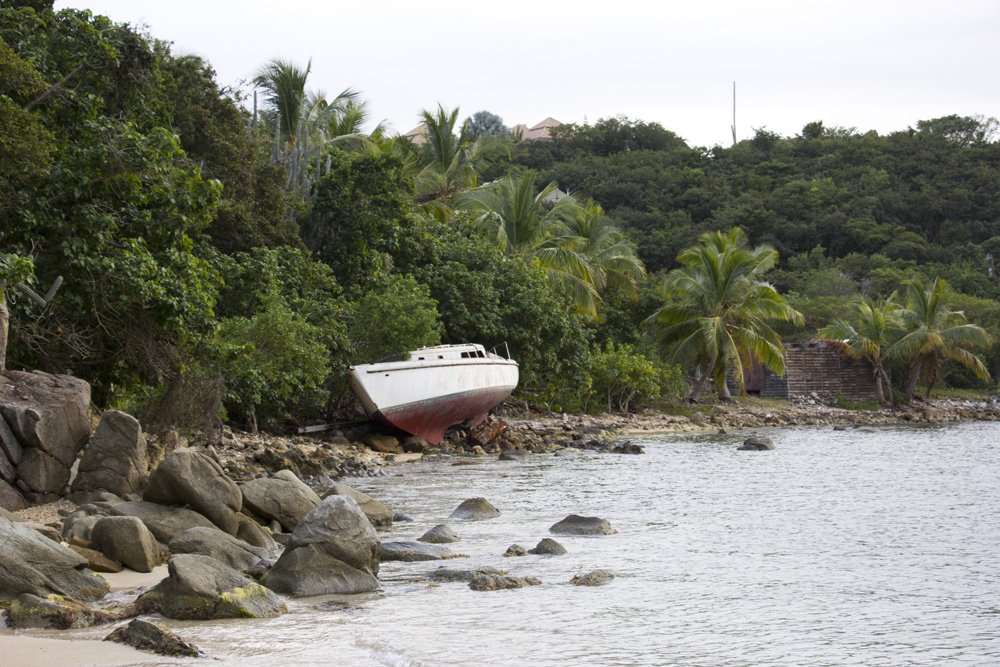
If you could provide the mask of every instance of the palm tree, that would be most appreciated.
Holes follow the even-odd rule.
[[[554,182],[536,192],[533,174],[525,173],[518,176],[508,175],[498,182],[459,194],[453,201],[455,209],[468,211],[481,232],[493,240],[507,253],[537,260],[553,283],[562,283],[567,287],[579,313],[597,319],[602,294],[609,288],[635,293],[638,280],[645,276],[645,268],[635,253],[635,246],[626,240],[621,232],[609,222],[600,206],[591,201],[582,207],[572,196],[564,197],[554,204],[547,203],[546,197],[557,188]]]
[[[498,182],[461,193],[453,202],[456,209],[469,210],[479,230],[495,241],[507,253],[531,257],[543,242],[566,229],[566,224],[579,215],[577,201],[572,197],[565,197],[553,206],[548,206],[544,198],[557,188],[554,182],[549,184],[539,192],[535,190],[533,174],[525,173],[518,177],[509,174]]]
[[[976,346],[989,346],[993,338],[979,326],[970,324],[962,311],[952,311],[947,307],[948,289],[947,282],[936,277],[928,286],[916,279],[907,282],[908,296],[907,308],[900,313],[907,333],[892,346],[890,352],[904,359],[910,374],[903,394],[907,403],[911,400],[919,375],[923,371],[927,388],[926,395],[929,398],[937,377],[938,370],[945,359],[953,359],[975,372],[978,377],[985,379],[989,378],[989,373],[985,365],[971,350]]]
[[[551,273],[560,276],[569,288],[580,313],[597,318],[603,295],[610,290],[622,291],[631,297],[637,296],[639,282],[645,275],[645,267],[636,254],[636,248],[605,215],[603,209],[590,199],[585,205],[575,207],[574,213],[551,238],[542,242],[534,252],[541,265]]]
[[[310,136],[316,144],[324,144],[335,137],[360,132],[360,126],[367,118],[364,102],[359,102],[359,92],[348,88],[330,100],[324,91],[309,92],[305,87],[311,70],[311,59],[304,69],[290,61],[274,58],[258,68],[252,83],[265,91],[264,99],[267,110],[276,116],[276,133],[289,147],[304,136]]]
[[[709,378],[715,380],[721,399],[730,397],[726,381],[727,372],[731,372],[743,392],[744,367],[755,358],[776,372],[784,372],[784,350],[780,338],[767,323],[772,320],[789,320],[800,326],[805,322],[803,316],[788,305],[770,284],[760,279],[777,262],[778,253],[768,245],[750,248],[743,230],[736,228],[727,233],[709,232],[699,237],[699,244],[683,251],[677,259],[684,266],[669,273],[660,290],[669,301],[646,320],[662,349],[670,352],[673,361],[689,364],[695,367],[692,396],[695,400]]]
[[[486,134],[474,140],[466,122],[457,127],[459,108],[447,113],[440,105],[434,115],[425,110],[420,114],[426,129],[423,143],[412,150],[421,168],[416,177],[416,191],[418,199],[423,202],[440,201],[440,205],[447,205],[457,192],[476,187],[480,171],[494,158],[507,152],[507,143],[502,137]]]
[[[892,407],[896,407],[890,376],[885,366],[892,345],[902,337],[905,332],[900,315],[902,308],[896,301],[895,292],[886,299],[876,302],[868,297],[861,297],[850,302],[850,306],[854,312],[859,323],[856,327],[843,318],[820,330],[819,334],[826,338],[844,342],[853,357],[867,360],[872,366],[875,373],[878,398],[883,404],[887,400],[885,394],[888,393],[888,401]]]

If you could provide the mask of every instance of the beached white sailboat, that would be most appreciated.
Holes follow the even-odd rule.
[[[480,344],[458,344],[421,348],[411,352],[407,360],[358,365],[350,368],[351,386],[370,417],[377,418],[434,444],[441,442],[447,427],[464,421],[473,427],[484,419],[488,411],[503,401],[517,386],[519,371],[517,361],[486,351]]]

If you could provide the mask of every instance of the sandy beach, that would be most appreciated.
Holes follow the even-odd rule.
[[[0,629],[0,667],[49,667],[53,665],[94,666],[133,666],[153,663],[160,664],[171,659],[146,652],[142,652],[125,645],[108,642],[67,637],[62,630],[44,630],[16,631],[8,629],[5,624]],[[100,575],[110,582],[111,591],[126,591],[154,585],[167,576],[167,565],[161,565],[148,574],[128,570],[118,573],[107,573]],[[100,638],[112,631],[109,625]]]

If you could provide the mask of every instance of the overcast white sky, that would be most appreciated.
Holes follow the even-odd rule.
[[[901,1],[702,0],[664,1],[513,0],[487,3],[464,0],[366,0],[351,2],[311,0],[155,0],[57,0],[54,6],[86,8],[120,22],[147,26],[154,37],[173,42],[174,54],[196,54],[212,62],[221,85],[236,85],[272,56],[313,64],[309,87],[334,95],[349,86],[362,91],[376,120],[386,119],[398,133],[415,127],[420,109],[460,106],[462,118],[484,109],[500,115],[507,125],[536,123],[548,116],[576,124],[616,115],[658,122],[698,147],[731,143],[733,81],[736,85],[736,136],[742,140],[761,127],[790,137],[811,121],[885,133],[917,125],[916,121],[950,114],[1000,116],[1000,4],[997,0]]]

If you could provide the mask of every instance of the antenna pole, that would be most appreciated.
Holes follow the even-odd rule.
[[[734,80],[733,85],[733,123],[731,129],[733,144],[735,146],[737,142],[736,135],[736,83]]]

